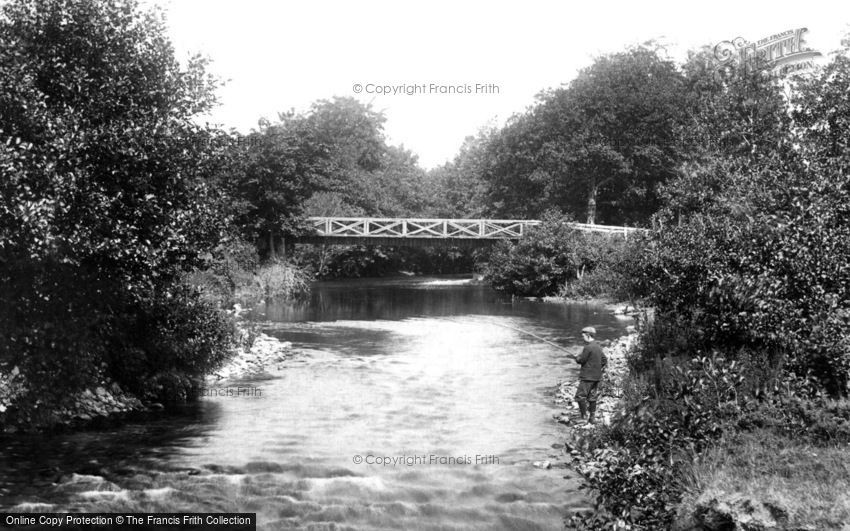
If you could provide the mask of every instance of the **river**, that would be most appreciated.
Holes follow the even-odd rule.
[[[308,301],[257,308],[253,316],[267,333],[293,343],[295,354],[257,378],[220,384],[197,403],[172,415],[113,428],[50,436],[19,436],[0,438],[0,509],[16,511],[257,512],[261,529],[560,529],[567,509],[587,504],[576,477],[562,462],[563,427],[554,421],[553,391],[559,380],[577,375],[575,365],[558,349],[525,333],[530,332],[565,346],[577,346],[580,328],[595,325],[602,340],[619,336],[624,326],[602,308],[585,304],[562,305],[507,298],[464,279],[442,277],[318,283]],[[535,460],[552,462],[550,469],[534,467]]]

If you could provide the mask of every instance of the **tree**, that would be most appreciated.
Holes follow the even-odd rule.
[[[411,208],[419,208],[423,194],[416,188],[421,186],[422,172],[418,167],[415,156],[401,148],[390,148],[385,143],[382,129],[385,117],[350,97],[316,101],[306,113],[280,113],[278,122],[261,121],[259,129],[246,137],[238,148],[236,157],[245,160],[240,171],[227,186],[238,205],[237,222],[245,236],[267,250],[269,257],[275,257],[279,241],[298,235],[303,230],[304,206],[324,210],[340,199],[347,206],[337,205],[336,209],[380,215],[395,215]],[[320,193],[316,200],[310,199]]]
[[[553,146],[552,153],[564,162],[564,175],[558,182],[562,202],[572,194],[586,197],[589,223],[595,221],[597,211],[606,218],[619,222],[646,222],[659,206],[657,187],[675,174],[676,167],[682,155],[679,139],[687,104],[683,80],[674,63],[659,56],[656,50],[642,45],[622,53],[600,57],[565,89],[553,91],[545,96],[540,111],[542,120],[560,132],[565,141],[562,146]]]
[[[486,205],[487,183],[483,180],[483,176],[487,146],[495,132],[494,128],[482,128],[477,135],[466,137],[457,155],[452,161],[430,171],[428,175],[429,186],[433,187],[434,192],[432,198],[434,215],[439,217],[460,218],[478,218],[484,216]]]
[[[387,151],[383,130],[383,125],[386,120],[382,113],[374,111],[370,105],[365,105],[352,98],[341,98],[337,97],[331,100],[321,100],[313,104],[309,112],[305,116],[306,126],[315,132],[316,139],[328,147],[332,166],[332,178],[327,183],[326,190],[338,192],[346,196],[351,205],[371,213],[376,207],[371,187],[373,173],[383,167]]]
[[[767,70],[756,68],[736,68],[720,69],[710,49],[705,48],[691,53],[683,68],[688,94],[688,119],[682,131],[683,153],[682,163],[676,177],[660,186],[666,208],[680,218],[712,209],[728,188],[745,186],[765,168],[776,167],[780,160],[791,161],[797,159],[788,106],[782,84],[771,78]],[[745,190],[737,195],[743,200],[749,195]]]
[[[240,174],[231,185],[231,195],[241,203],[236,221],[242,229],[243,236],[260,244],[265,242],[269,258],[276,259],[278,242],[299,233],[302,228],[303,203],[318,190],[327,188],[333,166],[330,149],[304,117],[289,113],[280,115],[280,123],[274,124],[264,121],[260,123],[260,129],[244,138],[236,152],[243,162]]]
[[[224,221],[214,207],[215,196],[206,179],[220,169],[229,140],[219,132],[197,126],[192,119],[215,104],[215,81],[205,73],[205,60],[195,56],[181,69],[167,40],[162,16],[157,11],[141,12],[135,1],[77,0],[15,0],[5,4],[0,12],[0,161],[3,176],[0,187],[0,318],[4,324],[0,344],[0,364],[19,367],[32,392],[42,391],[34,406],[68,397],[66,391],[91,382],[122,363],[122,354],[138,348],[146,340],[134,336],[129,324],[174,294],[181,272],[201,262],[200,256],[222,237]],[[187,339],[198,341],[193,376],[220,358],[227,335],[199,337],[196,330],[184,329]],[[195,305],[193,294],[177,297],[203,315],[212,311]],[[149,370],[171,370],[167,365]]]
[[[372,207],[368,210],[372,216],[392,217],[420,216],[427,211],[432,201],[432,197],[427,188],[426,173],[418,164],[418,157],[402,146],[388,146],[382,159],[380,168],[368,174],[363,184],[366,188],[363,193],[371,199]]]
[[[658,186],[674,176],[682,156],[680,130],[685,120],[687,100],[683,78],[673,62],[659,56],[656,51],[645,46],[598,58],[566,87],[547,91],[540,95],[536,106],[510,123],[495,137],[488,150],[489,163],[484,175],[490,185],[491,204],[505,215],[538,215],[547,208],[561,208],[593,223],[601,218],[608,223],[646,223],[659,206]],[[537,199],[530,202],[524,198],[529,195]]]
[[[492,135],[486,145],[481,176],[486,184],[486,197],[487,209],[495,215],[504,218],[521,218],[534,219],[555,203],[549,192],[549,185],[552,181],[551,176],[538,162],[538,152],[543,142],[541,138],[548,134],[536,122],[532,114],[522,114],[511,117],[503,128]]]

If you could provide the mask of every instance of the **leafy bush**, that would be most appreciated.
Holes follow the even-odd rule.
[[[17,261],[9,264],[0,273],[4,277],[0,283],[0,319],[4,323],[0,341],[0,374],[9,374],[17,368],[20,373],[15,379],[19,390],[5,417],[8,423],[27,425],[35,424],[47,418],[50,410],[68,398],[68,394],[98,380],[101,375],[109,344],[121,321],[119,315],[106,313],[103,309],[108,304],[119,308],[127,303],[116,295],[115,284],[71,265],[52,262]],[[94,297],[99,291],[100,299]]]
[[[684,215],[663,211],[656,221],[664,228],[653,233],[634,271],[635,281],[661,316],[672,315],[689,319],[704,337],[703,342],[730,354],[742,348],[771,352],[772,365],[800,377],[813,377],[821,388],[835,397],[847,393],[850,382],[850,270],[845,266],[850,260],[850,151],[831,144],[834,138],[845,138],[847,121],[833,120],[833,115],[850,113],[844,92],[833,82],[850,71],[850,58],[839,54],[822,74],[801,82],[803,90],[794,94],[793,115],[804,126],[776,131],[776,141],[758,146],[759,150],[772,146],[757,157],[748,149],[732,164],[716,164],[716,160],[730,157],[725,152],[706,157],[704,170],[725,172],[721,180],[726,183],[709,204]],[[777,120],[787,122],[787,112],[780,106]],[[670,186],[694,184],[686,180]],[[830,110],[825,107],[823,101],[832,101]],[[798,148],[788,148],[792,139]]]
[[[740,391],[744,378],[739,364],[716,355],[697,358],[687,362],[664,365],[660,377],[663,384],[647,388],[644,394],[633,397],[623,414],[609,428],[593,439],[580,459],[579,471],[585,479],[584,487],[596,492],[596,511],[591,514],[573,516],[567,523],[577,529],[668,529],[684,490],[681,480],[683,467],[687,466],[694,456],[720,437],[741,417]]]
[[[121,328],[128,331],[122,339],[123,349],[116,347],[109,361],[110,375],[126,389],[146,400],[170,404],[185,402],[199,387],[203,376],[221,366],[235,347],[235,327],[232,318],[215,304],[202,296],[197,290],[187,286],[182,286],[151,299],[133,316],[134,321]]]
[[[741,431],[770,430],[779,436],[819,444],[831,444],[850,441],[850,407],[846,400],[835,401],[818,394],[817,378],[799,378],[778,371],[768,352],[742,349],[728,356],[716,350],[705,356],[691,348],[707,346],[706,336],[700,335],[690,322],[660,320],[647,327],[629,358],[631,372],[624,383],[625,408],[609,428],[585,442],[578,469],[585,479],[584,487],[596,492],[596,512],[574,515],[568,521],[569,526],[579,529],[667,529],[675,515],[677,505],[686,489],[687,472],[693,459],[728,435]]]
[[[206,255],[206,262],[184,276],[184,281],[200,290],[207,297],[222,307],[231,307],[236,301],[237,290],[241,287],[248,285],[253,281],[259,266],[259,257],[256,249],[253,245],[235,238],[217,246],[212,253]]]
[[[850,230],[850,225],[822,212],[818,219],[808,213],[795,214],[789,212],[785,215],[765,214],[757,218],[695,218],[679,226],[654,234],[647,247],[643,263],[635,269],[635,275],[647,289],[650,303],[655,305],[660,320],[688,320],[690,328],[701,337],[691,345],[695,350],[707,345],[731,354],[742,348],[772,352],[772,363],[800,376],[812,375],[832,395],[845,394],[850,376],[850,324],[849,273],[844,265],[850,258],[850,249],[846,241],[838,242],[836,232]],[[800,197],[794,204],[811,200]]]
[[[606,266],[600,266],[585,274],[581,277],[565,284],[557,294],[562,297],[573,299],[608,297],[618,300],[629,300],[629,293],[627,287],[628,281],[622,274]]]
[[[847,441],[850,434],[850,411],[845,400],[834,400],[850,392],[850,193],[850,151],[846,140],[850,110],[845,91],[850,74],[850,49],[843,50],[818,74],[799,81],[789,109],[781,93],[781,85],[760,71],[716,83],[697,77],[691,81],[705,89],[698,100],[693,140],[707,148],[696,150],[680,177],[666,184],[667,208],[656,217],[656,230],[643,242],[645,251],[631,262],[631,289],[655,307],[655,322],[642,333],[640,346],[628,361],[632,372],[624,388],[629,403],[624,416],[592,444],[581,465],[589,487],[598,493],[596,514],[573,517],[572,525],[587,529],[668,529],[683,488],[687,463],[726,434],[746,430],[820,445]]]
[[[568,284],[582,279],[597,269],[608,269],[610,273],[599,272],[597,278],[587,280],[585,286],[592,290],[594,279],[599,288],[599,279],[606,278],[610,280],[621,273],[614,268],[624,254],[627,244],[617,236],[612,236],[582,232],[571,227],[569,218],[550,212],[544,216],[541,225],[531,228],[523,238],[515,242],[501,242],[493,247],[485,272],[486,277],[495,289],[522,296],[543,296],[556,294]]]
[[[344,246],[333,245],[325,246],[300,246],[295,257],[295,263],[314,274],[318,278],[351,278],[378,277],[398,274],[401,270],[421,274],[440,274],[467,273],[475,270],[475,258],[481,250],[466,249],[453,247],[414,247],[368,246],[364,245]]]

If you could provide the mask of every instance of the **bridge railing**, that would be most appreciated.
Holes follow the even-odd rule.
[[[452,219],[410,218],[366,218],[344,217],[310,217],[307,222],[316,230],[317,236],[338,237],[412,238],[469,239],[516,239],[522,237],[529,227],[539,225],[541,221],[533,220]],[[641,229],[626,227],[573,223],[576,228],[583,231],[625,235]]]

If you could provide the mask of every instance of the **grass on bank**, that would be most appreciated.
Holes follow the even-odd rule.
[[[790,438],[767,429],[761,429],[751,432],[737,432],[701,454],[685,477],[687,487],[678,512],[679,516],[690,515],[699,502],[732,494],[739,494],[752,499],[780,507],[788,512],[787,528],[827,530],[850,530],[850,443],[844,442],[821,445],[816,445],[804,440]]]
[[[237,300],[255,300],[279,298],[288,299],[297,298],[309,292],[311,278],[303,269],[285,262],[271,262],[261,267],[252,277],[242,284],[238,285],[235,296]]]
[[[229,308],[236,302],[250,305],[270,299],[295,299],[309,293],[312,279],[309,274],[299,267],[287,262],[271,262],[251,268],[245,268],[233,265],[219,270],[194,271],[186,276],[186,282],[200,290],[210,299],[224,308]]]

